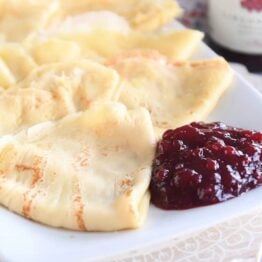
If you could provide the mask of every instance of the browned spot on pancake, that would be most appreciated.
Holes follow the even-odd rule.
[[[39,167],[35,167],[24,165],[16,165],[16,167],[17,171],[22,172],[26,171],[30,171],[34,174],[33,175],[31,186],[31,187],[35,187],[34,186],[38,181],[41,177],[42,175],[41,171]]]
[[[80,166],[81,167],[83,168],[88,167],[89,161],[90,152],[89,151],[89,147],[87,146],[85,146],[81,152],[77,155],[75,161],[73,163],[74,168],[77,170],[78,170]]]
[[[85,231],[86,229],[83,217],[84,207],[83,205],[79,205],[79,207],[76,213],[75,214],[77,221],[78,226],[80,230]],[[81,198],[78,199],[79,198],[75,199],[76,202],[81,200],[79,199]]]
[[[130,190],[126,191],[126,193],[125,193],[128,198],[131,194],[132,192],[132,189],[128,189]]]
[[[75,194],[73,199],[74,207],[75,212],[74,213],[78,227],[80,230],[85,231],[87,230],[85,224],[83,217],[84,215],[84,203],[83,205],[80,189],[78,178],[76,176],[75,181]],[[86,145],[82,150],[76,157],[72,164],[73,168],[78,172],[81,168],[85,168],[88,167],[89,163],[89,154],[90,154],[89,150],[89,146]]]
[[[214,68],[220,68],[225,66],[226,62],[222,59],[218,58],[219,59],[215,58],[211,60],[198,61],[190,62],[185,62],[185,64],[187,64],[191,66],[193,68],[198,68],[202,69],[202,68],[204,69],[208,67],[209,69],[213,67]]]
[[[16,168],[18,172],[25,172],[27,171],[32,172],[32,181],[30,187],[30,189],[28,190],[23,194],[24,202],[22,209],[22,213],[25,217],[29,218],[33,200],[37,195],[39,191],[32,194],[32,191],[35,187],[38,182],[42,179],[43,175],[41,165],[43,165],[43,158],[38,156],[36,156],[32,166],[26,165],[16,165],[15,168]]]
[[[76,189],[76,191],[75,196],[73,202],[74,200],[75,209],[75,213],[77,224],[79,229],[83,231],[87,230],[85,224],[83,217],[84,213],[84,203],[83,205],[80,189],[79,184],[77,184]]]
[[[138,58],[141,59],[149,59],[153,61],[163,61],[166,63],[168,63],[168,59],[158,51],[156,50],[137,49],[135,50],[123,52],[120,54],[108,60],[106,63],[107,66],[111,66],[120,67],[117,69],[121,70],[122,68],[122,64],[126,61],[130,59]]]
[[[121,151],[122,149],[122,147],[118,145],[114,146],[106,146],[101,148],[100,153],[102,156],[107,157],[111,155],[109,154],[115,153],[113,152],[117,153]]]
[[[32,200],[34,199],[28,197],[29,193],[29,191],[27,191],[23,196],[24,200],[24,204],[22,208],[22,215],[28,218],[30,217],[30,213],[32,204]]]
[[[89,107],[92,101],[88,99],[84,96],[83,96],[79,99],[80,101],[81,108],[79,109],[84,110]]]
[[[184,66],[185,66],[186,63],[182,61],[175,61],[173,64],[173,66],[179,67]]]
[[[59,96],[59,95],[55,89],[53,89],[51,90],[52,94],[51,92],[52,97],[54,100],[58,100]]]
[[[125,179],[123,180],[122,180],[120,185],[121,187],[126,186],[131,186],[132,184],[132,180],[130,179]]]
[[[110,154],[108,152],[104,151],[102,151],[101,154],[102,156],[106,157]]]

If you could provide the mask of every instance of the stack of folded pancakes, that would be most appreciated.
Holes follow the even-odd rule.
[[[207,60],[192,61],[192,57],[200,45],[203,33],[192,30],[159,30],[162,26],[172,21],[182,11],[174,0],[123,0],[83,0],[79,1],[59,0],[38,0],[32,1],[2,0],[0,4],[0,113],[1,117],[0,134],[0,204],[25,217],[52,226],[87,231],[109,231],[141,227],[146,218],[150,200],[148,189],[151,175],[151,166],[156,143],[165,130],[178,127],[193,121],[204,120],[214,107],[224,91],[228,88],[233,77],[232,71],[226,61],[219,57]]]

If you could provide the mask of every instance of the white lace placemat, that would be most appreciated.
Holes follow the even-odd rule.
[[[262,254],[258,255],[262,241],[262,209],[252,213],[232,220],[199,232],[193,235],[187,236],[182,239],[174,239],[170,242],[144,249],[139,250],[106,260],[108,261],[117,262],[202,262],[262,262]],[[262,75],[254,75],[249,73],[244,66],[237,64],[232,64],[233,68],[243,75],[262,93]]]

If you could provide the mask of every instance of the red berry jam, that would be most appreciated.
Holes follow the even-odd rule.
[[[192,123],[174,130],[169,130],[164,133],[162,140],[158,143],[155,156],[150,187],[152,203],[163,209],[185,209],[218,203],[238,196],[243,193],[262,185],[262,132],[251,131],[230,127],[222,123],[218,122],[208,124],[202,123]]]

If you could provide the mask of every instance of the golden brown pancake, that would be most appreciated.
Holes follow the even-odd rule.
[[[100,103],[93,106],[87,111],[71,115],[59,121],[40,124],[23,130],[16,135],[10,135],[0,138],[0,203],[15,212],[27,218],[52,226],[84,231],[110,231],[140,227],[144,223],[149,205],[149,197],[148,188],[151,172],[151,162],[154,151],[155,140],[150,114],[144,109],[127,110],[122,104],[114,103]]]
[[[160,135],[167,129],[179,127],[192,121],[204,120],[215,106],[225,90],[229,87],[233,77],[232,69],[222,57],[206,60],[179,62],[173,62],[155,52],[151,53],[138,52],[132,53],[132,52],[118,57],[110,61],[109,65],[118,71],[121,77],[122,85],[119,101],[123,103],[129,108],[145,107],[150,112],[157,135]]]

